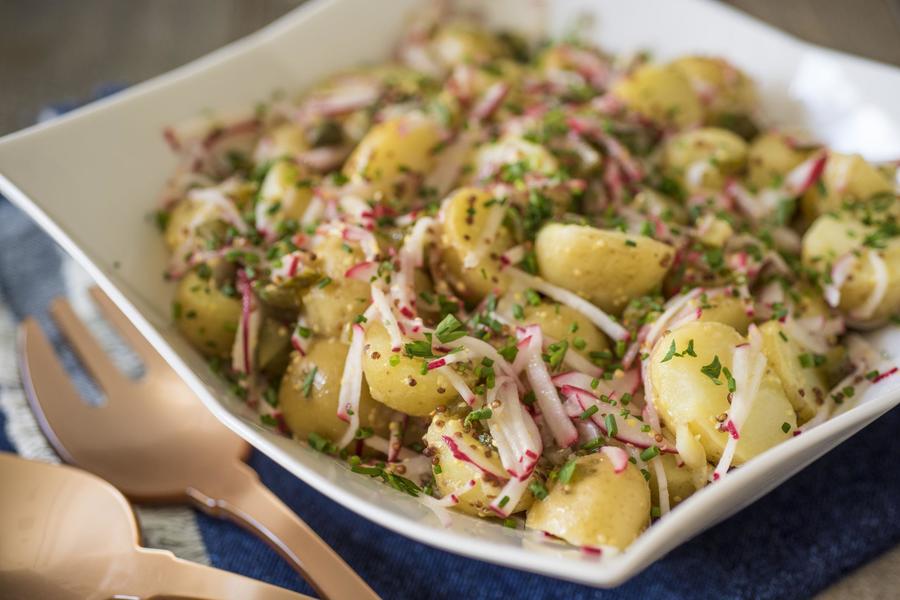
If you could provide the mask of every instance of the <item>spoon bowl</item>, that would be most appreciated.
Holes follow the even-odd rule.
[[[95,476],[70,467],[29,461],[10,454],[0,454],[0,528],[0,588],[7,599],[53,598],[60,600],[96,599],[127,596],[136,598],[171,597],[194,598],[303,599],[308,597],[238,575],[178,559],[168,551],[141,548],[137,523],[128,501],[114,487]]]

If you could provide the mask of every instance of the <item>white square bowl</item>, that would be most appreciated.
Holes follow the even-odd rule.
[[[448,551],[504,565],[597,586],[617,586],[683,542],[749,504],[900,402],[900,385],[876,385],[860,406],[763,454],[719,482],[697,493],[652,527],[622,554],[597,560],[574,549],[541,541],[540,536],[457,514],[445,530],[429,510],[410,497],[352,473],[338,462],[261,428],[172,327],[169,318],[172,287],[161,278],[167,259],[160,237],[148,218],[176,161],[161,138],[162,128],[209,109],[224,110],[249,106],[278,89],[301,90],[332,71],[387,56],[410,11],[425,0],[322,0],[306,5],[259,32],[177,70],[55,120],[0,139],[0,190],[44,227],[89,272],[222,421],[298,477],[351,510],[397,532]],[[735,62],[759,82],[766,112],[781,122],[807,126],[815,136],[838,150],[860,152],[872,159],[895,159],[900,156],[900,70],[805,44],[726,7],[701,0],[560,0],[544,6],[504,0],[484,5],[495,24],[531,28],[540,23],[558,34],[584,12],[595,16],[589,32],[604,48],[618,52],[649,48],[660,58],[691,52],[718,54]],[[900,348],[900,334],[888,331],[877,339],[882,348]]]

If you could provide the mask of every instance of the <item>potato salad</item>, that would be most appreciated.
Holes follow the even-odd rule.
[[[247,112],[207,114],[163,132],[179,160],[156,217],[172,257],[165,276],[176,283],[173,316],[177,328],[258,415],[260,423],[345,463],[348,469],[386,484],[385,492],[415,495],[446,522],[452,510],[517,529],[528,528],[595,553],[623,550],[654,522],[705,485],[716,485],[752,458],[852,407],[863,392],[898,371],[856,332],[882,327],[900,314],[900,232],[896,164],[874,164],[764,123],[753,82],[735,65],[713,56],[686,56],[664,63],[645,53],[614,57],[576,35],[558,40],[535,40],[486,29],[479,20],[435,11],[414,18],[388,61],[335,74],[297,96],[279,92]]]

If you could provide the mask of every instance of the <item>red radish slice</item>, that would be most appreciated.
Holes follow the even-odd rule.
[[[713,479],[718,480],[726,474],[732,463],[737,444],[740,438],[740,432],[751,410],[757,396],[762,378],[765,372],[767,361],[762,351],[762,338],[757,327],[751,323],[748,335],[751,343],[738,346],[734,351],[732,367],[735,386],[727,420],[725,426],[729,435],[723,454],[713,473]]]
[[[868,257],[873,273],[875,283],[872,290],[864,303],[850,312],[849,316],[856,321],[864,321],[871,318],[882,302],[887,292],[889,281],[887,266],[883,258],[875,251],[869,250]]]
[[[508,517],[515,509],[530,484],[531,478],[529,477],[523,480],[515,478],[510,479],[504,486],[489,506],[499,517],[504,518]]]
[[[841,290],[857,263],[857,257],[852,253],[846,253],[834,261],[831,271],[831,281],[824,288],[824,297],[829,306],[835,308],[839,306],[841,295]]]
[[[241,318],[239,322],[232,351],[232,368],[239,373],[249,374],[253,373],[253,360],[258,342],[259,330],[262,320],[261,313],[245,271],[241,268],[238,272],[237,288],[241,294]]]
[[[788,197],[796,197],[802,195],[818,181],[823,174],[828,158],[827,151],[823,150],[808,159],[790,171],[785,178],[783,190],[787,193]]]
[[[363,261],[349,268],[345,273],[345,277],[349,279],[353,279],[369,283],[377,276],[379,263],[372,261]]]
[[[382,323],[390,336],[393,352],[399,352],[403,345],[403,337],[396,318],[390,305],[383,291],[376,282],[371,285],[371,292],[373,304],[377,309],[380,315]]]
[[[475,120],[484,120],[491,116],[500,106],[510,90],[510,86],[504,82],[497,82],[487,89],[472,110],[471,115]]]
[[[510,275],[517,279],[527,288],[531,288],[564,304],[584,315],[614,340],[627,340],[630,336],[628,331],[602,310],[569,290],[551,284],[540,278],[529,274],[516,268],[509,268]]]
[[[545,363],[540,352],[540,327],[530,326],[531,340],[526,349],[519,351],[526,354],[525,372],[545,421],[558,445],[562,447],[568,447],[575,443],[578,437],[577,431],[563,409],[562,404]]]
[[[629,457],[627,453],[619,447],[613,446],[603,446],[600,451],[610,460],[615,473],[618,474],[625,471],[629,463]]]
[[[457,460],[471,464],[484,474],[502,481],[508,480],[508,475],[498,470],[488,461],[484,457],[464,446],[459,444],[452,436],[443,435],[442,440],[451,452],[452,456]]]
[[[352,329],[351,342],[348,351],[343,370],[338,401],[338,417],[344,420],[349,420],[348,428],[337,444],[339,448],[344,448],[353,441],[359,428],[359,406],[362,388],[363,370],[362,365],[365,340],[365,331],[360,324],[353,324]]]
[[[651,459],[649,464],[654,470],[657,481],[658,495],[660,506],[660,516],[667,514],[670,510],[670,502],[667,478],[661,456],[658,456]]]
[[[466,403],[471,407],[475,405],[476,396],[462,377],[454,370],[449,366],[442,366],[437,369],[437,371],[444,375]]]
[[[593,422],[607,435],[609,434],[605,421],[606,415],[612,415],[616,422],[617,433],[613,438],[640,448],[659,447],[662,452],[672,453],[676,452],[665,439],[657,440],[653,431],[645,432],[641,430],[643,423],[633,416],[625,417],[621,416],[621,408],[599,400],[591,391],[566,385],[561,388],[562,395],[574,403],[568,405],[570,417],[578,417],[594,405],[598,410],[591,415]]]

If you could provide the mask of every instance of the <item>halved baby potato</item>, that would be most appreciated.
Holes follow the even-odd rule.
[[[306,440],[312,432],[333,441],[341,439],[349,425],[337,416],[341,379],[349,346],[335,339],[316,338],[309,346],[305,357],[293,351],[279,389],[278,401],[287,426],[298,439]],[[369,393],[368,386],[363,384],[359,407],[360,426],[371,427],[382,436],[386,433],[391,411],[373,399]]]
[[[860,326],[874,326],[900,311],[900,237],[890,237],[877,244],[880,248],[864,246],[864,241],[877,233],[877,227],[864,224],[852,215],[845,213],[821,215],[810,227],[802,239],[802,260],[804,265],[829,277],[833,264],[839,260],[853,260],[853,266],[840,289],[839,310]],[[877,279],[871,255],[874,251],[880,257],[886,272],[886,288],[883,295],[870,312],[864,309],[876,289]]]
[[[474,456],[479,462],[491,465],[493,473],[505,473],[501,461],[497,452],[481,443],[465,430],[460,419],[437,414],[429,427],[424,439],[432,453],[435,466],[435,485],[441,496],[456,494],[460,500],[455,508],[461,512],[475,516],[496,516],[489,506],[500,492],[505,482],[484,472],[472,463],[456,457],[450,443],[454,444],[466,454]],[[534,497],[527,491],[511,513],[525,511],[531,504]],[[465,489],[473,479],[477,484],[463,493],[458,492]],[[445,437],[450,439],[451,443],[446,442]]]
[[[679,129],[698,124],[702,121],[703,109],[699,98],[693,88],[689,79],[678,69],[671,65],[646,64],[616,82],[611,92],[629,108],[661,126]]]
[[[728,130],[710,127],[706,127],[683,132],[669,139],[663,149],[663,164],[670,176],[678,180],[687,191],[691,192],[701,190],[721,190],[728,178],[738,174],[745,166],[747,155],[747,144],[743,139]]]
[[[658,342],[650,356],[650,378],[655,394],[656,407],[665,426],[673,432],[686,425],[691,435],[698,436],[710,461],[716,462],[721,456],[730,435],[721,426],[730,408],[729,395],[724,369],[732,369],[732,360],[735,348],[747,341],[735,329],[725,324],[713,322],[693,322],[671,331]],[[751,409],[741,430],[735,453],[734,464],[740,464],[789,438],[797,424],[794,410],[773,370],[767,367]],[[664,360],[673,341],[680,356]],[[716,377],[711,376],[711,366],[717,363],[722,370]],[[696,356],[683,353],[690,343]]]
[[[367,183],[390,203],[404,207],[416,190],[413,179],[427,173],[433,168],[435,160],[434,151],[442,137],[442,131],[437,122],[416,113],[411,113],[389,119],[372,127],[354,150],[344,165],[343,174],[353,182]]]
[[[459,295],[470,301],[476,302],[492,291],[505,289],[507,278],[501,270],[500,255],[512,245],[512,235],[502,223],[491,240],[481,239],[491,211],[501,207],[494,207],[494,196],[489,192],[481,188],[463,187],[452,193],[444,202],[441,209],[441,220],[443,225],[441,233],[441,247],[443,262],[451,284]],[[476,252],[480,244],[485,248],[475,265],[468,267],[464,263],[469,254]]]
[[[672,262],[674,251],[672,247],[647,237],[587,226],[550,223],[541,229],[536,237],[535,250],[540,275],[549,282],[568,289],[588,299],[606,312],[619,313],[631,299],[647,294],[660,285]]]
[[[225,359],[230,359],[238,324],[241,316],[241,303],[239,299],[225,294],[215,284],[212,278],[205,279],[199,276],[196,271],[190,271],[179,281],[175,293],[174,310],[175,322],[178,329],[196,349],[206,356],[213,356]]]
[[[857,154],[850,155],[829,151],[820,184],[812,186],[801,199],[801,208],[804,216],[808,223],[824,213],[840,210],[845,202],[853,203],[864,202],[876,194],[893,192],[894,184],[884,173]]]
[[[624,550],[650,523],[651,496],[648,484],[636,466],[628,462],[623,470],[617,473],[609,457],[600,452],[576,458],[574,473],[568,483],[562,484],[557,481],[543,500],[535,500],[527,514],[526,524],[529,528],[547,532],[575,545],[598,548],[609,545]]]
[[[377,400],[398,411],[414,416],[427,416],[439,406],[448,406],[460,397],[447,378],[442,373],[435,371],[422,372],[425,359],[408,357],[403,351],[393,352],[391,346],[391,339],[383,324],[376,321],[371,323],[366,333],[366,341],[364,349],[363,367],[371,394]]]

